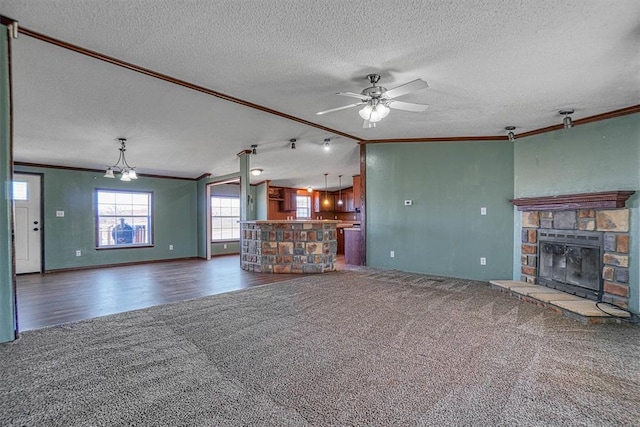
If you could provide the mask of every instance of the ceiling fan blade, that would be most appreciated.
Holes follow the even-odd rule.
[[[351,92],[338,92],[337,95],[350,97],[357,98],[363,100],[367,100],[371,98],[370,96]]]
[[[393,100],[386,105],[390,108],[407,111],[416,112],[424,112],[430,105],[422,104],[410,103],[406,102],[398,101]]]
[[[316,113],[316,115],[321,115],[329,113],[346,109],[366,104],[365,102],[359,102],[361,103],[357,103],[339,107],[327,110],[321,111]]]
[[[415,80],[407,83],[386,91],[385,96],[389,98],[393,98],[401,96],[406,94],[424,89],[429,87],[427,83],[419,78]]]

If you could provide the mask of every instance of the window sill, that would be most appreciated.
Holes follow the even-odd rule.
[[[100,251],[103,250],[126,249],[150,248],[152,248],[156,246],[154,245],[149,245],[145,244],[143,245],[120,245],[97,247],[94,249]]]
[[[222,240],[212,240],[211,243],[239,243],[239,240],[241,239],[226,239]]]

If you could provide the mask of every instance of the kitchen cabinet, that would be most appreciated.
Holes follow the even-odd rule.
[[[339,212],[355,212],[354,201],[354,195],[352,189],[348,189],[342,191],[340,196],[340,192],[334,194],[334,202],[335,210]],[[340,197],[342,197],[343,205],[338,204]]]
[[[353,228],[344,228],[344,243],[345,263],[352,265],[362,265],[361,252],[360,253],[361,239],[361,230],[358,226]]]
[[[325,192],[317,191],[314,194],[314,213],[323,212],[333,212],[335,208],[334,197],[332,193],[327,193],[327,196],[325,200]],[[324,203],[326,199],[327,203]]]
[[[361,199],[361,179],[360,175],[355,175],[357,176],[353,176],[353,191],[354,209],[354,211],[357,207],[358,209],[362,207],[360,197]]]
[[[284,194],[284,199],[281,203],[281,210],[286,212],[297,211],[297,189],[291,189],[287,188],[283,190]]]
[[[344,232],[345,228],[341,227],[337,228],[337,255],[341,255],[345,253],[345,234]]]

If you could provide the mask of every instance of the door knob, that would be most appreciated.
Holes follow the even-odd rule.
[[[37,231],[40,229],[38,228],[37,227],[33,229],[33,231]]]

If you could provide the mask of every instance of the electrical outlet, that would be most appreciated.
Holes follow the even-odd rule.
[[[480,260],[480,265],[486,265],[486,259],[485,257],[481,257]]]
[[[227,249],[227,244],[225,244],[227,243],[223,244],[223,249]]]
[[[172,244],[170,245],[169,246],[169,250],[173,250],[174,248]]]
[[[78,257],[82,255],[81,250],[76,250],[76,256]]]
[[[412,206],[413,202],[412,200],[404,200],[404,205],[407,206]]]
[[[60,210],[56,211],[56,217],[64,217],[65,212],[63,210]]]
[[[393,258],[395,257],[395,251],[390,251],[390,257]]]

